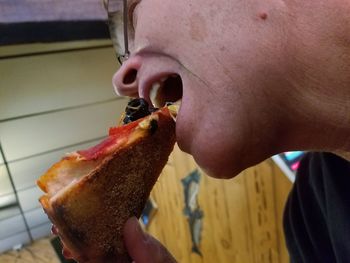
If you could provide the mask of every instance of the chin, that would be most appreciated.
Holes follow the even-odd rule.
[[[230,179],[236,176],[244,170],[260,162],[261,159],[253,159],[254,156],[251,154],[244,153],[244,151],[235,151],[233,147],[227,147],[227,144],[224,146],[211,141],[211,143],[201,143],[194,138],[187,140],[178,139],[178,144],[181,150],[193,156],[193,157],[196,162],[205,173],[210,176],[215,178],[226,179]],[[191,144],[187,144],[188,140]]]
[[[192,155],[195,161],[206,174],[214,178],[227,179],[233,178],[248,168],[258,164],[273,155],[267,151],[263,151],[264,147],[257,147],[250,144],[249,141],[245,144],[243,143],[243,139],[239,141],[230,140],[214,140],[192,137],[185,137],[185,139],[179,139],[178,142],[180,149]]]
[[[193,156],[196,162],[205,173],[210,176],[216,178],[225,179],[229,179],[233,178],[246,169],[250,167],[250,165],[243,165],[242,162],[233,157],[227,158],[227,156],[219,158],[213,154],[209,156],[207,155],[198,154],[194,153]]]

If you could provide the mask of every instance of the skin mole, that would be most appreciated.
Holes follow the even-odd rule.
[[[265,12],[261,12],[260,11],[259,16],[262,20],[266,20],[268,16],[269,15]]]

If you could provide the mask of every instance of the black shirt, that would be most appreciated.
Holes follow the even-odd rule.
[[[295,263],[310,262],[314,263],[319,262],[325,262],[329,263],[336,262],[350,263],[350,162],[333,154],[327,153],[308,153],[303,159],[300,164],[295,183],[287,201],[284,214],[284,227],[287,245],[290,254],[291,262]]]

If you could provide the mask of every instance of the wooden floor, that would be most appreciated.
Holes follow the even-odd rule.
[[[60,263],[60,262],[55,252],[50,243],[49,238],[45,238],[40,240],[35,241],[33,244],[29,245],[18,251],[10,251],[0,255],[0,262],[3,263]]]
[[[284,204],[292,185],[270,159],[255,167],[248,169],[234,179],[228,180],[218,180],[202,175],[198,199],[200,207],[204,212],[202,236],[200,248],[202,256],[191,252],[192,245],[189,227],[187,220],[183,213],[184,203],[183,188],[180,179],[184,177],[197,168],[191,157],[182,153],[176,148],[153,191],[152,195],[158,206],[158,210],[149,228],[149,232],[158,238],[171,252],[179,262],[190,263],[204,262],[257,263],[285,263],[289,262],[284,240],[282,228],[282,217]],[[29,262],[59,262],[47,238],[43,239],[24,249],[19,252],[10,252],[0,255],[0,262]]]

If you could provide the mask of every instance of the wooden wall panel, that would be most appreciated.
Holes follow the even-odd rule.
[[[255,257],[255,262],[266,263],[273,263],[278,262],[278,241],[276,221],[275,210],[275,202],[273,194],[274,190],[273,177],[274,175],[268,162],[265,162],[256,167],[247,170],[243,174],[246,185],[248,204],[250,211],[250,217],[252,237],[253,249]]]
[[[159,208],[149,228],[149,232],[159,239],[171,252],[179,262],[225,262],[240,263],[244,262],[253,263],[285,263],[289,261],[283,238],[282,223],[282,210],[285,200],[290,189],[291,184],[279,170],[270,160],[266,161],[255,167],[248,169],[233,179],[227,180],[220,180],[209,177],[202,173],[198,198],[199,204],[204,213],[201,248],[203,257],[191,252],[192,246],[189,227],[186,217],[183,215],[184,197],[181,179],[186,176],[197,167],[192,158],[175,148],[168,164],[164,170],[152,193]]]
[[[272,163],[272,168],[274,176],[273,178],[273,182],[275,186],[274,195],[275,199],[276,217],[276,222],[278,239],[279,251],[279,262],[289,262],[289,255],[287,249],[286,251],[286,246],[283,229],[283,214],[286,201],[287,201],[288,195],[292,188],[292,184],[290,181],[282,172],[277,166]]]
[[[9,263],[59,263],[60,261],[56,255],[55,251],[52,248],[49,239],[43,239],[37,241],[30,245],[18,251],[10,251],[0,256],[0,262]],[[0,248],[1,250],[1,243]],[[21,235],[27,235],[26,234]]]

